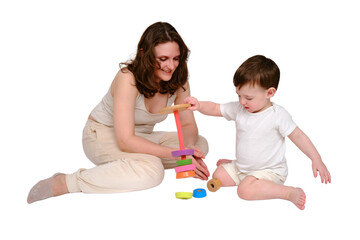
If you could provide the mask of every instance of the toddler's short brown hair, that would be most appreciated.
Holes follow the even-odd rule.
[[[245,84],[249,83],[253,85],[258,84],[265,89],[273,87],[277,90],[280,78],[280,71],[278,67],[274,61],[261,55],[256,55],[249,58],[244,62],[241,65],[237,70],[234,75],[233,82],[235,86],[240,89]]]

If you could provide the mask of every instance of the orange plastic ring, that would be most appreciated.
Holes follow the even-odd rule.
[[[194,177],[196,175],[195,172],[196,171],[187,171],[183,172],[178,172],[176,175],[176,177],[177,179],[182,178]]]

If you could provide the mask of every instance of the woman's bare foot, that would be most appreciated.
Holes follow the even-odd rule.
[[[306,198],[306,196],[304,192],[301,188],[292,188],[289,195],[288,200],[294,203],[300,210],[304,210],[305,206]]]

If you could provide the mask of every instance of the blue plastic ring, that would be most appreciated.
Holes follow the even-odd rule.
[[[200,188],[193,190],[193,197],[196,198],[201,198],[206,197],[207,193],[206,195],[206,190],[201,188]]]

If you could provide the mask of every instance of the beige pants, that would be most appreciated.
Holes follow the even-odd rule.
[[[72,174],[66,175],[66,182],[69,192],[102,193],[109,193],[135,191],[150,188],[158,185],[162,182],[164,175],[164,169],[176,167],[176,160],[163,159],[147,154],[122,152],[118,147],[116,141],[113,127],[109,127],[89,119],[83,131],[83,146],[86,156],[97,166],[91,169],[80,169],[76,172]],[[178,149],[179,147],[177,132],[153,132],[149,134],[137,133],[135,134],[153,142],[162,145]],[[199,136],[195,146],[207,154],[208,150],[208,144],[205,138]]]

